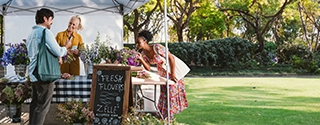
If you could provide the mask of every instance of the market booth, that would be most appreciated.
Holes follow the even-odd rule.
[[[156,73],[146,71],[150,76],[150,78],[139,78],[131,76],[131,73],[134,72],[145,71],[142,67],[128,66],[124,66],[117,64],[98,64],[93,67],[93,72],[92,79],[88,79],[87,76],[75,76],[71,79],[59,79],[55,81],[55,86],[53,96],[51,103],[51,107],[45,121],[46,124],[66,124],[59,120],[58,120],[56,115],[57,109],[57,104],[65,103],[72,98],[77,100],[80,99],[84,102],[88,103],[89,101],[95,112],[96,112],[97,118],[102,119],[109,119],[109,122],[115,122],[117,123],[121,121],[120,116],[127,114],[130,107],[133,107],[136,112],[159,112],[156,105],[157,103],[157,96],[160,96],[156,89],[158,85],[166,85],[166,79],[160,76]],[[28,99],[23,106],[21,117],[23,123],[28,125],[28,116],[30,99]],[[14,75],[9,77],[8,77],[11,83],[24,83],[26,79],[20,79]],[[145,86],[152,86],[154,87],[149,94],[141,89]],[[7,118],[0,117],[0,123],[9,123],[11,119]],[[5,112],[4,109],[1,111],[0,116],[4,116],[7,114],[1,114]],[[140,100],[143,101],[141,106]]]
[[[80,15],[84,29],[78,33],[82,36],[84,43],[93,43],[98,33],[100,33],[100,39],[103,41],[108,38],[111,42],[111,47],[122,48],[123,46],[123,16],[133,10],[149,1],[150,0],[76,0],[0,0],[2,7],[1,13],[4,17],[4,36],[3,43],[19,43],[28,36],[31,31],[31,27],[35,25],[34,17],[37,9],[46,8],[53,10],[55,14],[51,31],[55,34],[66,29],[70,17],[76,15]],[[82,73],[82,76],[76,77],[72,80],[68,80],[60,79],[55,82],[56,87],[52,102],[57,103],[63,103],[69,95],[81,95],[78,97],[84,98],[84,101],[89,101],[88,97],[91,93],[91,87],[92,79],[87,79]],[[56,124],[56,119],[52,113],[54,113],[54,106],[47,116],[48,124]],[[6,66],[6,75],[9,77],[15,75],[13,66]],[[82,65],[81,72],[83,73],[83,67]]]
[[[66,29],[70,18],[75,15],[80,15],[84,29],[78,32],[82,37],[84,43],[93,43],[99,32],[100,34],[100,40],[104,41],[109,38],[111,42],[111,46],[116,47],[120,50],[123,46],[123,15],[127,14],[138,7],[148,2],[150,0],[0,0],[0,4],[2,5],[2,9],[0,9],[0,13],[4,16],[4,35],[3,43],[19,43],[23,42],[22,39],[26,39],[28,35],[31,31],[31,27],[35,25],[35,19],[34,21],[35,14],[38,9],[45,8],[52,9],[50,10],[54,11],[55,16],[50,30],[55,34]],[[7,66],[6,74],[14,74],[14,69],[12,65]],[[81,72],[83,75],[84,69],[82,63],[81,68]]]

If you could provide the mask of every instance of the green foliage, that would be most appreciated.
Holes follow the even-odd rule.
[[[216,61],[217,62],[210,66],[214,66],[224,68],[228,67],[231,68],[244,68],[250,66],[252,63],[252,58],[254,50],[254,44],[251,42],[243,39],[237,38],[226,38],[224,39],[220,39],[208,41],[205,41],[206,45],[211,47],[204,48],[205,51],[212,49],[212,53],[216,54],[217,58],[216,57]],[[212,61],[211,59],[210,62]]]
[[[271,42],[266,42],[265,45],[263,52],[255,55],[254,57],[255,61],[257,61],[259,65],[261,66],[271,66],[275,65],[278,61],[277,55],[276,50],[277,52],[277,45],[275,43]],[[260,66],[258,65],[253,65],[251,66],[253,67]]]
[[[269,64],[271,61],[267,54],[258,57],[266,59],[267,60],[256,60],[256,55],[255,57],[254,52],[258,46],[253,43],[247,40],[239,38],[224,38],[226,39],[221,39],[202,41],[201,42],[189,43],[182,42],[170,43],[168,44],[170,52],[178,57],[187,64],[191,66],[207,66],[219,68],[225,68],[238,69],[258,66],[260,62],[260,64]],[[261,62],[263,61],[267,61],[267,63]],[[125,46],[130,46],[129,44]],[[164,45],[164,43],[161,44]]]
[[[169,47],[169,51],[173,54],[180,58],[181,60],[182,58],[185,63],[188,63],[195,59],[194,57],[198,56],[196,54],[192,54],[192,53],[197,52],[194,50],[198,48],[196,47],[191,44],[183,42],[178,42],[176,43],[169,43],[168,45]],[[193,55],[187,55],[190,54],[191,54]],[[191,48],[189,49],[186,48]]]
[[[277,45],[273,42],[266,42],[264,48],[264,52],[270,52],[274,54],[275,54],[277,49]]]
[[[320,26],[319,22],[320,16],[320,8],[319,1],[313,0],[302,0],[297,4],[302,8],[298,10],[301,10],[301,15],[300,13],[301,19],[305,20],[303,22],[304,25],[302,25],[303,31],[304,31],[302,35],[304,35],[303,37],[304,42],[309,45],[310,46],[308,46],[311,51],[313,51],[316,49],[317,49],[319,42],[319,34]],[[314,30],[317,29],[317,31]]]
[[[306,46],[299,44],[291,44],[289,43],[277,46],[274,42],[266,42],[263,52],[258,54],[253,54],[257,47],[259,46],[250,41],[239,38],[226,38],[224,39],[217,39],[213,40],[201,41],[193,43],[179,42],[172,43],[168,43],[169,51],[178,57],[188,65],[193,66],[204,67],[209,70],[216,69],[229,70],[235,72],[239,70],[260,68],[268,70],[273,69],[282,70],[284,71],[275,71],[281,74],[286,72],[290,73],[295,72],[302,74],[316,74],[320,73],[318,69],[320,65],[320,58],[319,53],[314,53],[308,50]],[[281,65],[292,66],[292,68],[277,68],[276,69],[277,65]],[[209,75],[216,74],[210,71],[204,75]],[[160,44],[165,45],[164,42]],[[131,45],[124,45],[127,46],[133,46]]]
[[[300,44],[292,44],[286,43],[288,44],[285,44],[278,46],[279,59],[278,62],[284,64],[293,64],[293,58],[292,56],[294,55],[301,58],[301,59],[305,59],[309,58],[312,52],[308,50],[308,48],[307,47]]]
[[[123,16],[124,30],[124,40],[127,41],[128,41],[130,36],[134,35],[134,38],[137,38],[138,32],[144,29],[147,29],[155,33],[159,32],[162,28],[163,26],[162,21],[163,23],[163,16],[164,16],[159,7],[159,0],[150,0],[150,1],[139,7],[126,15]]]
[[[201,1],[200,4],[200,8],[197,9],[193,14],[188,25],[189,29],[188,32],[188,36],[191,42],[192,41],[200,41],[212,39],[221,37],[221,35],[226,28],[224,18],[225,18],[223,13],[218,11],[214,6],[211,1]]]
[[[281,25],[278,26],[280,27],[277,27],[278,34],[280,38],[280,41],[275,41],[279,43],[280,43],[280,45],[286,42],[292,43],[299,35],[298,31],[302,31],[301,28],[302,27],[301,20],[299,15],[299,11],[297,9],[297,3],[294,3],[289,5],[285,8],[281,18],[279,20]]]
[[[320,73],[319,66],[320,61],[320,57],[319,53],[313,53],[307,58],[299,57],[295,55],[293,55],[293,58],[292,56],[294,62],[293,65],[295,69],[298,74],[318,74]]]
[[[284,44],[278,47],[279,55],[279,63],[284,64],[291,64],[294,66],[293,67],[298,74],[317,74],[320,72],[319,69],[320,59],[319,52],[313,52],[309,50],[309,48],[300,44]]]

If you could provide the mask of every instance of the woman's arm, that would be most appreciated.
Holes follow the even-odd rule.
[[[138,58],[145,69],[149,71],[150,69],[150,64],[144,60],[142,54],[139,53],[137,54]]]
[[[170,70],[171,74],[171,80],[175,81],[173,82],[178,82],[178,79],[176,78],[175,71],[175,60],[174,56],[170,53],[168,53],[169,62],[170,68],[171,72]]]

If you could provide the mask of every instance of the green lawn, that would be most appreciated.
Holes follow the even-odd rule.
[[[320,125],[320,78],[297,78],[279,77],[273,78],[269,77],[265,78],[257,77],[217,77],[215,78],[185,78],[187,90],[187,96],[189,104],[188,108],[179,114],[175,115],[176,122],[191,125]]]

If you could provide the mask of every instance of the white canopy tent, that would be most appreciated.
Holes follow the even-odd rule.
[[[106,14],[110,13],[112,14],[116,13],[119,14],[124,15],[132,11],[133,10],[149,1],[150,0],[0,0],[0,2],[2,6],[3,7],[1,11],[3,15],[34,15],[36,11],[37,10],[44,7],[44,8],[48,8],[54,11],[56,15],[57,14],[59,15],[68,14],[73,14],[71,15],[77,14],[81,15],[94,14]]]
[[[105,41],[107,38],[110,39],[111,46],[119,48],[123,48],[123,15],[129,13],[133,10],[149,1],[150,0],[0,0],[0,3],[2,6],[1,12],[4,17],[4,43],[18,43],[22,42],[22,39],[25,39],[31,31],[31,27],[35,25],[35,21],[34,19],[36,11],[42,8],[47,8],[53,10],[55,15],[51,29],[54,34],[66,30],[70,17],[76,15],[80,15],[84,29],[78,33],[83,37],[84,43],[93,43],[99,31],[101,41]],[[11,75],[14,74],[13,67],[9,65],[7,68],[7,75]],[[84,74],[83,65],[81,65],[81,74]]]
[[[32,26],[35,25],[34,21],[34,17],[37,10],[41,8],[47,8],[53,10],[55,14],[54,23],[51,29],[53,33],[57,33],[66,29],[69,20],[71,16],[76,15],[81,15],[84,30],[80,33],[85,43],[89,43],[94,41],[99,31],[101,40],[107,36],[111,39],[112,45],[122,49],[123,45],[123,16],[142,5],[148,2],[150,0],[0,0],[0,4],[2,5],[1,13],[4,15],[5,19],[4,23],[5,31],[4,30],[5,43],[18,43],[22,41],[22,39],[26,38],[31,29]],[[167,16],[164,16],[165,27],[164,30],[166,46],[166,59],[168,62],[168,45],[167,38],[168,40],[167,31]],[[164,0],[164,15],[167,15],[167,0]],[[8,67],[7,74],[13,73],[13,67]],[[168,103],[168,115],[170,112],[170,107]],[[170,124],[170,114],[168,117],[168,124]],[[169,85],[167,81],[167,90]],[[169,91],[167,91],[167,95],[169,95]],[[168,102],[170,102],[168,97]],[[168,73],[167,78],[168,80]],[[167,67],[168,70],[168,64]],[[82,68],[83,71],[83,65]]]

